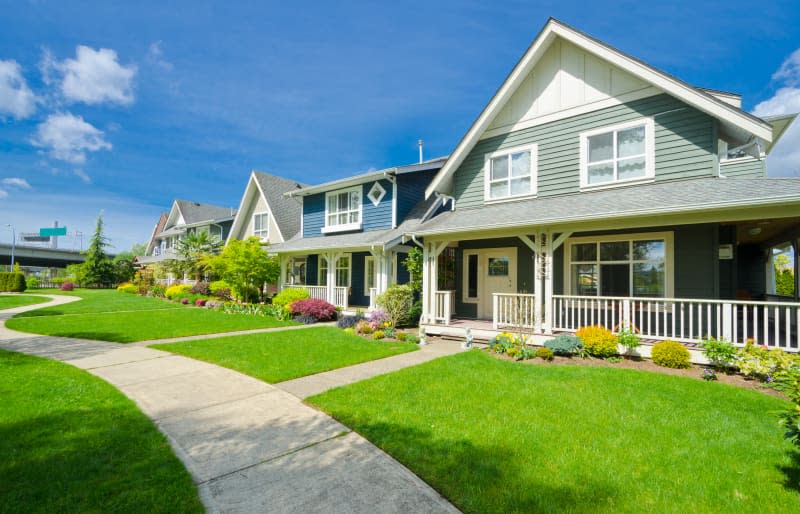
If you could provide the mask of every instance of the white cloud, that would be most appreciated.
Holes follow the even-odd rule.
[[[81,117],[68,113],[51,114],[45,121],[38,126],[36,135],[32,142],[35,146],[45,149],[52,158],[76,164],[82,164],[86,162],[86,152],[93,152],[103,150],[111,150],[112,145],[104,139],[104,133],[87,122]]]
[[[5,178],[0,181],[3,185],[23,189],[31,189],[30,184],[24,179],[16,177],[8,177],[10,178]]]
[[[150,44],[148,50],[147,57],[148,61],[152,62],[163,69],[170,72],[173,68],[173,64],[165,59],[164,56],[163,51],[161,47],[162,41],[159,40]]]
[[[0,189],[0,199],[4,199],[8,197],[8,192],[2,189]]]
[[[73,173],[76,176],[80,179],[86,184],[90,184],[92,183],[92,179],[91,178],[84,170],[80,169],[75,169]]]
[[[0,115],[7,114],[12,116],[17,119],[24,119],[34,113],[37,98],[28,86],[22,74],[21,67],[15,60],[0,60]]]
[[[792,114],[800,112],[800,49],[796,49],[782,64],[772,77],[780,86],[772,97],[756,105],[752,113],[759,117]],[[770,176],[800,176],[800,120],[796,120],[783,135],[768,158],[768,170]]]
[[[134,102],[133,80],[137,70],[135,65],[124,66],[119,63],[117,54],[114,50],[103,48],[96,50],[79,44],[76,49],[76,58],[56,61],[48,49],[44,50],[40,65],[43,81],[47,84],[53,84],[56,79],[54,75],[59,74],[63,77],[60,86],[61,92],[65,99],[75,102],[82,102],[88,104],[115,103],[126,105]]]

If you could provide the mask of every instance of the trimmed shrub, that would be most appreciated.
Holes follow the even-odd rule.
[[[681,369],[690,367],[690,353],[686,347],[677,342],[667,340],[654,345],[652,349],[652,362],[660,366],[670,368]]]
[[[312,317],[317,321],[331,321],[336,319],[337,313],[335,306],[323,300],[310,298],[309,299],[299,300],[291,303],[291,312],[293,316],[308,316]]]
[[[295,322],[307,325],[316,323],[318,319],[314,316],[310,315],[299,315],[292,318]]]
[[[544,347],[539,347],[535,353],[536,357],[540,358],[547,361],[552,361],[554,358],[554,353],[551,349]]]
[[[210,294],[210,287],[208,282],[202,281],[198,281],[191,287],[189,291],[194,294],[206,295],[206,296]]]
[[[566,356],[571,356],[577,353],[582,347],[582,343],[578,337],[570,335],[560,335],[545,342],[543,347],[550,349],[555,355]]]
[[[39,279],[35,276],[32,276],[27,279],[27,285],[29,289],[37,289],[40,287],[40,283]]]
[[[413,296],[413,291],[409,285],[393,285],[377,297],[376,304],[384,310],[393,327],[408,323],[414,299]]]
[[[199,298],[194,301],[195,306],[202,307],[203,307],[206,305],[207,301],[206,299]]]
[[[128,283],[123,283],[116,287],[116,291],[120,292],[132,294],[136,294],[138,289],[137,288],[134,284]]]
[[[620,330],[617,336],[617,344],[626,348],[626,353],[630,353],[641,345],[640,338],[634,331],[624,329]]]
[[[61,284],[60,289],[62,291],[73,291],[75,287],[73,283],[70,281],[65,281]]]
[[[408,334],[405,332],[398,332],[395,334],[395,338],[399,341],[406,341],[408,337]]]
[[[748,341],[744,348],[737,349],[736,364],[739,368],[742,374],[749,377],[756,377],[767,382],[772,382],[777,379],[783,379],[791,370],[800,366],[800,359],[796,356],[777,348],[771,349],[765,346],[756,345],[752,341]]]
[[[191,287],[188,285],[181,284],[177,284],[167,288],[165,291],[165,295],[168,299],[172,300],[181,295],[188,294]]]
[[[226,281],[222,280],[213,281],[209,284],[209,288],[210,294],[219,298],[226,300],[232,300],[232,288]]]
[[[353,328],[346,328],[342,331],[345,333],[351,335],[355,335],[355,329]]]
[[[611,357],[618,354],[617,347],[617,339],[610,330],[600,326],[587,326],[581,328],[576,332],[576,336],[581,340],[583,347],[589,355],[602,358]]]
[[[374,332],[374,328],[366,320],[362,320],[357,323],[355,328],[357,333],[368,335]]]
[[[8,281],[9,273],[7,272],[0,272],[0,292],[7,292],[8,285]]]
[[[341,317],[337,322],[337,327],[343,329],[351,328],[355,327],[358,323],[364,319],[363,314],[359,313],[355,315],[350,315]]]
[[[8,291],[13,292],[24,292],[27,288],[26,280],[24,274],[20,272],[14,272],[10,274],[8,286]]]
[[[302,300],[309,299],[309,295],[308,291],[302,288],[287,288],[282,291],[272,298],[272,304],[278,307],[283,308],[290,306],[295,302]]]
[[[158,284],[153,284],[148,288],[147,293],[148,296],[159,298],[164,298],[166,289],[164,285]]]
[[[380,340],[384,338],[385,337],[385,333],[381,330],[377,330],[373,332],[372,337],[375,340]]]
[[[184,297],[180,299],[180,303],[186,305],[187,305],[191,302],[189,302],[189,298],[185,297]]]

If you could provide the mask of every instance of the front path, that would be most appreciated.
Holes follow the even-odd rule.
[[[202,501],[210,512],[457,512],[452,505],[406,468],[360,436],[326,415],[302,403],[298,397],[276,387],[228,369],[145,347],[17,333],[2,326],[0,330],[0,348],[61,360],[101,377],[135,401],[163,432],[197,484]],[[0,321],[18,312],[74,301],[73,297],[51,296],[53,302],[11,309],[0,317]]]

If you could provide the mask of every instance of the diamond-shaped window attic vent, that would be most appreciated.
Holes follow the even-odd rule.
[[[373,205],[378,206],[380,202],[386,194],[385,188],[381,186],[380,182],[375,182],[369,191],[367,195],[373,204]]]

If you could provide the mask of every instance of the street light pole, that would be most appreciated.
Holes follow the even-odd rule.
[[[11,267],[13,271],[13,269],[15,262],[15,243],[16,239],[15,234],[15,229],[12,224],[7,224],[7,227],[11,228],[12,234],[11,258]]]

